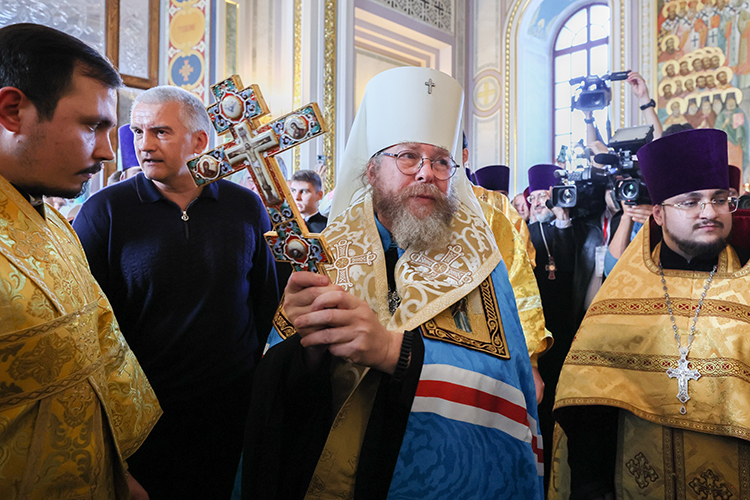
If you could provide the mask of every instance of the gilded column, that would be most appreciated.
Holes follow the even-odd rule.
[[[294,31],[293,54],[294,63],[293,66],[293,109],[298,109],[302,104],[302,84],[301,80],[302,68],[302,0],[294,0],[294,20],[293,27]],[[292,170],[289,174],[300,170],[301,159],[300,154],[300,148],[295,148],[293,152],[293,161]]]
[[[328,169],[325,181],[325,192],[331,191],[335,186],[335,148],[336,126],[335,122],[336,106],[336,59],[337,37],[337,0],[325,0],[324,37],[324,86],[323,113],[329,128],[329,132],[323,136],[323,148]]]

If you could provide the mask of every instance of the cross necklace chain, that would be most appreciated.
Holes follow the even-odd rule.
[[[671,300],[669,296],[662,265],[659,261],[659,269],[667,307],[670,317],[672,327],[680,356],[677,368],[670,368],[666,370],[666,374],[671,378],[678,378],[678,389],[677,399],[683,404],[679,412],[684,415],[687,411],[685,404],[690,398],[688,394],[688,380],[696,381],[702,376],[698,371],[689,369],[687,358],[694,339],[697,321],[705,299],[717,269],[716,264],[713,268],[708,277],[696,309],[692,324],[689,331],[688,342],[685,347],[682,346],[679,332],[676,324]]]
[[[545,270],[548,271],[548,280],[556,280],[555,271],[557,270],[554,258],[550,251],[545,235],[544,230],[544,223],[540,223],[540,230],[541,234],[545,247],[548,258],[548,263],[545,267]]]

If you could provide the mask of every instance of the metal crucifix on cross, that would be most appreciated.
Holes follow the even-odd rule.
[[[324,265],[332,262],[331,254],[323,236],[309,232],[283,177],[274,156],[326,132],[327,128],[321,112],[314,102],[266,124],[261,124],[259,119],[270,113],[257,84],[244,88],[239,77],[235,75],[210,87],[217,101],[206,109],[219,137],[230,132],[233,140],[188,161],[188,167],[197,186],[203,186],[246,168],[253,179],[268,213],[274,229],[264,235],[277,261],[289,261],[296,271],[304,270],[325,274]]]

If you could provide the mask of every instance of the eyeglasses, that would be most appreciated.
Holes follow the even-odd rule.
[[[402,174],[407,175],[416,175],[422,168],[426,159],[430,161],[433,174],[438,180],[448,180],[454,175],[457,169],[457,165],[453,159],[449,156],[443,156],[432,158],[424,157],[418,152],[411,150],[406,150],[398,153],[391,153],[381,152],[377,155],[387,156],[395,158],[397,167]]]
[[[549,193],[545,192],[544,192],[537,195],[531,195],[527,197],[527,200],[529,204],[533,204],[536,200],[540,200],[538,201],[543,202],[550,198]]]
[[[700,215],[708,204],[712,205],[715,212],[719,214],[723,214],[735,212],[738,207],[738,199],[732,196],[730,197],[715,198],[708,201],[687,200],[676,204],[661,203],[662,206],[670,206],[678,209],[689,216],[696,216]]]

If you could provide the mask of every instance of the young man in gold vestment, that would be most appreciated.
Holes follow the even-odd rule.
[[[42,196],[77,197],[86,182],[114,157],[108,135],[116,123],[116,89],[123,84],[117,72],[101,55],[77,39],[48,27],[22,23],[0,29],[0,499],[115,499],[148,497],[126,470],[124,461],[140,446],[162,413],[154,392],[120,332],[109,302],[92,276],[79,241],[64,216],[42,201]]]
[[[566,435],[557,433],[549,498],[594,499],[750,499],[750,305],[750,282],[745,231],[732,223],[738,200],[729,194],[727,136],[720,130],[689,130],[662,138],[643,147],[636,153],[653,203],[653,221],[642,229],[616,265],[593,302],[575,338],[561,374],[556,397],[555,415]]]

